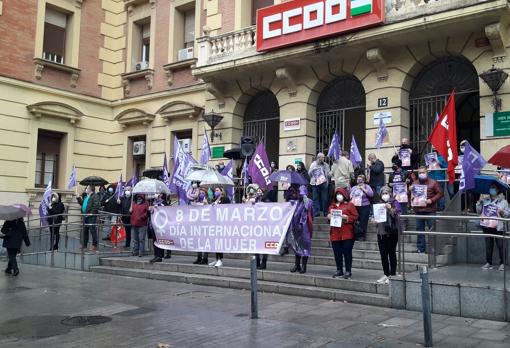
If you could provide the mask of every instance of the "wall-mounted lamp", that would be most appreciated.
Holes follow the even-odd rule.
[[[505,82],[508,76],[508,74],[501,69],[495,68],[493,64],[491,69],[480,74],[479,77],[486,83],[493,93],[494,95],[492,103],[495,111],[497,112],[501,110],[502,104],[501,98],[498,97],[497,94],[498,91]]]
[[[222,136],[221,132],[214,132],[214,128],[220,123],[223,118],[224,117],[218,114],[217,114],[213,111],[209,113],[204,113],[202,117],[203,119],[208,125],[211,129],[211,133],[210,138],[212,143],[214,138],[215,137],[219,137],[221,141],[222,140]]]

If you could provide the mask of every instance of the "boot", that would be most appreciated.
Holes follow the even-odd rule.
[[[307,269],[307,265],[308,257],[304,256],[302,259],[302,263],[301,270],[299,272],[302,274],[306,273]]]
[[[18,276],[20,272],[19,273],[19,269],[15,269],[12,274],[14,276]]]
[[[197,253],[197,258],[195,262],[192,263],[194,264],[202,264],[202,255],[201,253]]]
[[[254,255],[256,256],[256,268],[258,269],[262,269],[260,268],[261,264],[260,255],[258,254]]]
[[[301,257],[297,255],[295,255],[295,263],[294,267],[289,271],[293,273],[297,272],[301,272],[301,268],[300,263]]]
[[[164,258],[166,259],[170,259],[171,257],[171,250],[167,250],[166,249]]]
[[[209,264],[208,259],[209,258],[203,258],[200,264],[204,265],[208,265]]]
[[[265,270],[266,269],[267,259],[267,255],[264,255],[262,259],[261,264],[259,269],[261,270]]]
[[[150,260],[151,265],[153,263],[159,262],[162,262],[162,258],[158,256],[155,256],[154,258]]]

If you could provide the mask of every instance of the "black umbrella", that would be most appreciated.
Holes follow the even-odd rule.
[[[224,150],[223,157],[235,160],[243,159],[244,158],[241,153],[241,149],[239,148],[233,148],[225,151]]]
[[[147,178],[160,180],[162,178],[163,174],[163,170],[160,168],[151,168],[143,171],[142,176]]]
[[[86,186],[90,185],[95,186],[99,186],[106,185],[109,183],[106,180],[98,176],[90,176],[80,181],[80,185]]]

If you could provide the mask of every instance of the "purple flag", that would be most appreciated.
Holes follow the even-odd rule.
[[[200,164],[206,165],[211,158],[212,158],[211,153],[211,151],[207,135],[207,133],[204,128],[204,133],[200,158]]]
[[[184,152],[180,145],[177,137],[175,137],[174,142],[175,155],[174,160],[174,167],[169,187],[170,191],[176,193],[179,199],[179,205],[187,205],[188,201],[186,193],[191,183],[185,179],[189,173],[192,165],[197,163],[196,162],[191,155]]]
[[[49,214],[48,209],[50,203],[52,192],[52,181],[50,180],[44,193],[41,201],[39,207],[39,213],[42,225],[43,226],[48,226],[48,223],[47,218]]]
[[[70,176],[68,180],[67,189],[70,190],[77,185],[77,177],[76,168],[73,164],[72,170]]]
[[[221,173],[222,175],[227,177],[231,179],[233,179],[233,160],[231,159],[229,163],[225,167]],[[227,187],[226,189],[226,193],[231,202],[233,203],[234,191],[234,187]]]
[[[248,162],[246,157],[244,162],[241,175],[243,179],[243,182],[244,186],[250,185],[249,184],[249,177],[247,169],[248,165]]]
[[[131,178],[126,184],[126,186],[133,187],[137,184],[137,178],[135,173],[134,172]]]
[[[332,157],[335,161],[339,159],[340,155],[340,141],[339,137],[338,132],[339,131],[335,130],[327,155],[328,157]]]
[[[383,118],[380,118],[379,127],[376,139],[376,148],[379,149],[380,149],[386,136],[388,135],[388,132],[386,128],[384,123]]]
[[[271,180],[269,180],[269,176],[271,173],[270,166],[263,142],[260,142],[248,166],[248,174],[252,179],[252,183],[256,183],[262,188],[268,188],[271,184]]]
[[[121,173],[118,181],[116,189],[115,194],[118,199],[120,199],[123,193],[123,186],[122,177],[122,173]]]
[[[462,163],[462,169],[461,176],[459,184],[459,191],[467,190],[471,189],[475,187],[475,182],[474,178],[487,163],[483,157],[466,141],[464,155]]]
[[[166,152],[164,153],[163,172],[162,177],[163,181],[168,188],[170,189],[170,179],[169,174],[167,161]]]
[[[354,135],[352,135],[352,138],[350,150],[350,159],[353,164],[355,167],[360,166],[362,162],[362,158],[357,145]]]

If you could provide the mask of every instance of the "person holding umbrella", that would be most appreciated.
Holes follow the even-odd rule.
[[[484,217],[495,216],[493,217],[510,218],[510,213],[509,206],[502,193],[500,185],[494,182],[489,187],[489,195],[484,197],[481,196],[476,205],[476,211]],[[504,271],[505,264],[504,245],[504,239],[485,238],[486,250],[486,264],[482,266],[482,270],[493,270],[493,257],[492,259],[494,245],[495,243],[498,250],[499,262],[499,271]],[[479,220],[484,234],[501,235],[505,235],[505,225],[504,221],[485,219]]]
[[[22,217],[16,219],[12,220],[7,220],[2,227],[1,231],[4,235],[3,238],[3,242],[2,246],[7,249],[8,259],[8,264],[5,273],[9,275],[18,276],[19,274],[19,270],[16,258],[16,256],[20,251],[23,240],[28,248],[31,245],[24,221]]]

